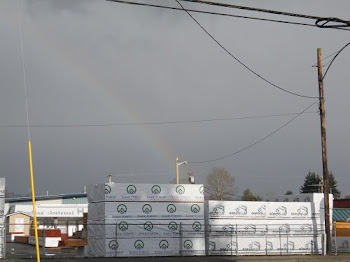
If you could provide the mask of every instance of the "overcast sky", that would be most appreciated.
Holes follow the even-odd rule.
[[[193,123],[126,125],[121,124],[218,119],[296,113],[301,112],[317,100],[298,97],[282,91],[260,80],[221,49],[185,12],[107,2],[102,0],[22,0],[20,17],[18,0],[0,0],[0,33],[1,37],[0,64],[0,174],[5,177],[9,192],[27,194],[30,190],[30,178],[28,170],[26,114],[20,28],[22,33],[30,128],[33,153],[36,195],[81,192],[84,185],[106,182],[108,173],[113,173],[113,181],[139,183],[167,183],[175,177],[175,157],[191,162],[216,159],[240,150],[260,140],[292,119],[294,115]],[[317,68],[311,66],[316,63],[316,49],[322,47],[323,57],[337,51],[350,41],[350,31],[345,31],[192,13],[202,26],[235,56],[262,76],[289,91],[308,96],[318,96]],[[322,172],[319,115],[317,102],[310,109],[271,137],[240,153],[218,161],[180,166],[180,173],[183,178],[189,170],[194,172],[198,182],[203,182],[212,167],[225,167],[235,178],[240,195],[248,187],[255,193],[273,192],[282,195],[288,190],[298,193],[308,171]],[[343,196],[350,194],[350,171],[349,106],[350,89],[347,77],[350,66],[350,46],[336,59],[325,79],[329,168],[334,173]],[[307,1],[297,0],[231,1],[234,4],[350,20],[349,14],[350,4],[349,0],[327,1],[313,0]],[[288,20],[313,24],[313,20],[297,19],[183,3],[184,7],[243,15]],[[143,2],[179,7],[175,1],[147,1]]]

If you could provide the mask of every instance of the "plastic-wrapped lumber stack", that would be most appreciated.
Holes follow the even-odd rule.
[[[202,185],[146,184],[107,183],[88,187],[88,243],[85,255],[92,257],[118,257],[151,256],[204,255],[205,251],[204,224],[204,198]]]
[[[223,201],[208,201],[206,216],[206,220],[208,235],[206,246],[209,255],[249,255],[282,254],[320,254],[322,250],[321,233],[323,229],[323,221],[320,212],[320,207],[310,202],[289,203],[273,202]]]

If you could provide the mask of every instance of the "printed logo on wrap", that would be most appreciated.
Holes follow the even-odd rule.
[[[105,186],[104,190],[105,194],[110,194],[112,189],[111,188],[109,185],[105,184]]]
[[[144,204],[146,205],[143,205],[142,210],[145,214],[148,214],[152,212],[152,206],[148,204]]]
[[[176,187],[176,194],[177,192],[180,196],[181,195],[185,193],[185,189],[184,186],[180,185]]]
[[[119,206],[118,204],[117,211],[119,214],[124,214],[127,212],[127,208],[126,205],[122,204],[120,204]]]
[[[152,222],[148,221],[144,223],[144,229],[147,231],[152,231],[153,230],[153,226]]]
[[[295,242],[293,241],[288,241],[288,243],[284,243],[282,247],[281,248],[277,248],[277,250],[295,250]]]
[[[278,217],[282,217],[287,215],[287,207],[283,206],[279,206],[275,211],[269,213],[270,216]]]
[[[209,250],[212,251],[216,251],[216,242],[212,241],[209,241]]]
[[[151,192],[156,195],[156,194],[160,194],[161,192],[161,187],[159,185],[155,185],[151,188]]]
[[[288,233],[286,234],[290,233],[290,226],[289,224],[286,224],[279,226],[279,228],[277,232],[282,233]]]
[[[162,240],[159,242],[159,246],[160,248],[165,250],[166,249],[169,247],[169,244],[167,240]]]
[[[167,207],[167,212],[170,213],[175,213],[176,211],[176,206],[173,204],[169,204]]]
[[[193,242],[190,240],[185,240],[183,244],[183,247],[187,249],[192,249],[193,247]]]
[[[118,228],[122,231],[124,231],[128,230],[128,226],[127,222],[123,221],[120,223],[119,222]]]
[[[305,246],[304,247],[300,247],[299,250],[306,250],[314,252],[316,251],[317,253],[317,242],[312,240],[309,242],[305,243]]]
[[[220,248],[220,251],[229,251],[233,250],[231,251],[235,250],[235,252],[238,248],[238,246],[237,242],[233,241],[232,240],[232,244],[228,244],[227,243],[226,248]]]
[[[261,205],[257,210],[253,210],[250,214],[252,215],[250,216],[261,217],[265,217],[266,215],[266,205]]]
[[[200,222],[196,221],[192,224],[192,228],[194,231],[198,231],[197,232],[201,230],[202,226]]]
[[[243,205],[238,206],[234,211],[229,212],[230,215],[237,217],[243,217],[247,215],[247,206]]]
[[[244,251],[259,251],[261,247],[261,246],[260,242],[256,241],[251,242],[250,244],[247,245],[249,246],[242,249]]]
[[[144,248],[144,242],[141,240],[137,240],[134,242],[134,246],[136,250],[137,249],[140,250]]]
[[[111,240],[108,245],[108,247],[112,250],[117,250],[119,246],[118,242],[115,240]]]
[[[304,233],[311,233],[313,232],[313,228],[311,224],[305,224],[300,226],[300,231]]]
[[[273,249],[273,242],[269,241],[266,241],[266,249],[272,251]]]
[[[291,215],[297,217],[306,217],[309,213],[308,207],[304,206],[300,206],[302,207],[298,208],[297,212],[292,212]]]
[[[338,247],[338,249],[343,250],[349,250],[349,241],[347,240],[345,240],[342,242],[341,243]]]
[[[204,186],[200,186],[199,191],[200,194],[204,194]]]
[[[197,204],[193,204],[191,207],[191,211],[192,213],[196,213],[200,212],[200,206]]]
[[[178,229],[178,225],[175,221],[171,221],[168,225],[168,228],[172,231],[174,231]]]
[[[128,194],[135,194],[137,191],[136,187],[133,185],[129,185],[126,190]]]
[[[215,216],[221,216],[225,215],[225,207],[222,205],[216,205],[213,209],[213,211],[210,211],[209,214]]]

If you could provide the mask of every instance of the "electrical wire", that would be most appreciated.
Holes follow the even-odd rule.
[[[284,24],[299,25],[304,26],[315,27],[320,28],[314,24],[312,24],[297,22],[288,21],[275,19],[262,18],[258,17],[246,16],[230,14],[217,12],[200,10],[192,9],[187,9],[189,12],[205,14],[213,15],[230,17],[239,18],[262,21],[280,23]],[[178,11],[185,11],[181,8],[153,4],[136,2],[121,0],[105,0],[105,1],[132,5],[139,6],[143,6],[156,8],[173,10]],[[328,28],[330,29],[334,29],[341,30],[350,31],[350,29],[340,28]]]
[[[155,122],[144,122],[122,123],[117,123],[95,124],[73,124],[51,125],[46,125],[42,124],[36,125],[31,125],[31,127],[36,128],[58,128],[81,127],[97,127],[120,126],[130,126],[153,125],[177,124],[179,124],[205,123],[206,122],[229,121],[237,120],[254,119],[258,119],[276,117],[296,115],[300,113],[286,113],[282,114],[259,115],[253,116],[246,116],[227,118],[214,118],[210,119],[190,120],[171,121]],[[0,125],[0,128],[12,128],[25,127],[25,125]],[[305,112],[305,114],[314,114],[319,112],[313,111],[309,112]]]
[[[187,11],[179,1],[180,0],[175,0],[185,11],[191,18],[208,36],[223,50],[241,65],[249,71],[260,79],[272,86],[282,91],[292,95],[304,98],[314,99],[319,97],[316,97],[303,95],[290,91],[279,86],[273,83],[269,80],[259,74],[254,70],[248,66],[235,56],[227,49],[212,35],[191,15],[189,11]]]
[[[316,20],[315,25],[322,28],[346,27],[350,27],[350,21],[349,21],[334,17],[324,17],[314,16],[302,14],[280,11],[265,9],[252,7],[229,4],[217,2],[201,0],[180,0],[186,2],[191,2],[195,3],[221,7],[237,9],[251,11],[266,13],[277,15],[281,15],[286,16],[301,18]],[[344,25],[338,24],[340,25],[325,25],[330,22],[336,22],[341,23]],[[320,23],[323,22],[323,24]]]
[[[30,122],[29,110],[28,99],[27,80],[26,77],[26,68],[24,56],[24,46],[23,41],[22,22],[22,0],[19,0],[18,5],[18,19],[19,27],[20,41],[20,45],[21,51],[20,56],[22,64],[22,70],[23,82],[25,98],[26,121],[27,123],[26,128],[27,126],[27,131],[28,141],[31,141]]]
[[[324,79],[326,76],[331,66],[335,60],[339,55],[346,47],[350,45],[350,42],[348,43],[341,48],[333,58],[330,63],[325,72],[322,79]]]
[[[217,158],[209,160],[201,161],[187,161],[187,163],[192,164],[200,164],[218,161],[221,160],[231,157],[240,153],[262,142],[276,133],[288,125],[296,119],[310,108],[315,104],[318,102],[316,101],[315,101],[305,109],[302,111],[297,115],[280,127],[274,131],[255,142],[241,149],[236,151],[233,153]]]

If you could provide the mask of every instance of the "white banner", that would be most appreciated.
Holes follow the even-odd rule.
[[[146,256],[144,257],[153,256],[176,256],[180,255],[189,256],[205,255],[205,238],[147,238],[125,239],[120,239],[116,240],[112,239],[93,239],[89,238],[88,241],[87,256],[94,257],[127,257]]]
[[[204,203],[168,203],[156,202],[158,203],[150,202],[101,202],[99,203],[89,203],[89,220],[102,220],[117,221],[121,219],[169,219],[204,219]]]
[[[204,202],[204,190],[203,185],[179,184],[140,184],[118,183],[105,183],[107,184],[90,185],[88,188],[88,202],[115,201],[155,201],[194,202]]]
[[[204,220],[134,220],[121,220],[116,223],[111,223],[107,221],[103,223],[99,223],[98,221],[92,222],[88,221],[88,233],[89,237],[100,238],[112,238],[117,239],[121,238],[152,237],[165,237],[170,238],[175,237],[179,237],[180,233],[184,237],[197,237],[201,236],[204,237],[205,229]]]

